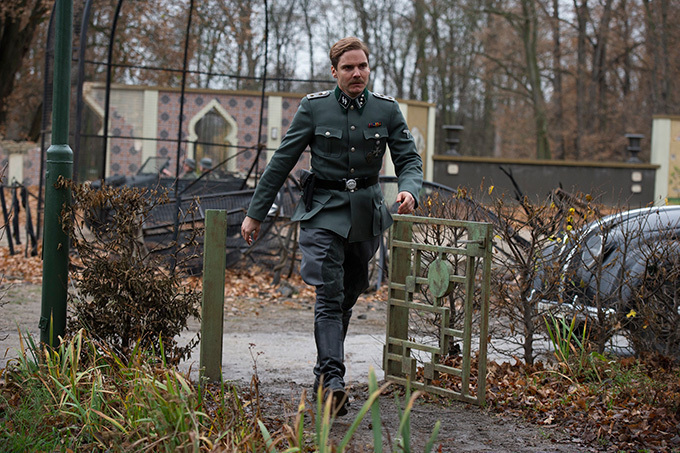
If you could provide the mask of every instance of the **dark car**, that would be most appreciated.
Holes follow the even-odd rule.
[[[600,327],[599,331],[612,333],[619,328],[626,328],[637,352],[657,351],[680,359],[680,206],[662,206],[630,210],[601,218],[576,231],[568,232],[562,238],[543,249],[538,272],[533,285],[532,298],[537,299],[539,309],[571,319],[573,315],[580,321],[586,321]]]

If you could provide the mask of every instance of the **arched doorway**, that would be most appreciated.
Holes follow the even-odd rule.
[[[212,159],[214,166],[222,162],[228,162],[224,165],[217,172],[235,171],[236,167],[233,157],[236,149],[238,125],[217,100],[213,99],[197,114],[193,117],[189,124],[189,140],[190,146],[189,155],[194,157],[197,162],[206,157]]]

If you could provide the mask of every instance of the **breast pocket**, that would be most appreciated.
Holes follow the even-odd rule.
[[[388,134],[387,129],[383,127],[371,128],[364,131],[364,138],[366,142],[365,153],[366,162],[370,163],[376,160],[382,159],[383,155],[385,154]]]
[[[329,157],[339,157],[342,152],[342,131],[339,129],[322,126],[316,126],[315,133],[316,139],[320,153]]]

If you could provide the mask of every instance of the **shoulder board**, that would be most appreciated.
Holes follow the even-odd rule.
[[[373,92],[373,96],[380,99],[387,100],[393,102],[397,101],[396,100],[395,98],[382,94]]]
[[[307,99],[312,99],[323,98],[329,96],[331,93],[330,89],[325,91],[322,91],[314,93],[308,94],[306,95]]]

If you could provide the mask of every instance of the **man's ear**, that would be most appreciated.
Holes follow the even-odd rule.
[[[337,78],[337,72],[334,66],[332,64],[331,66],[331,72],[333,77],[336,78]]]

